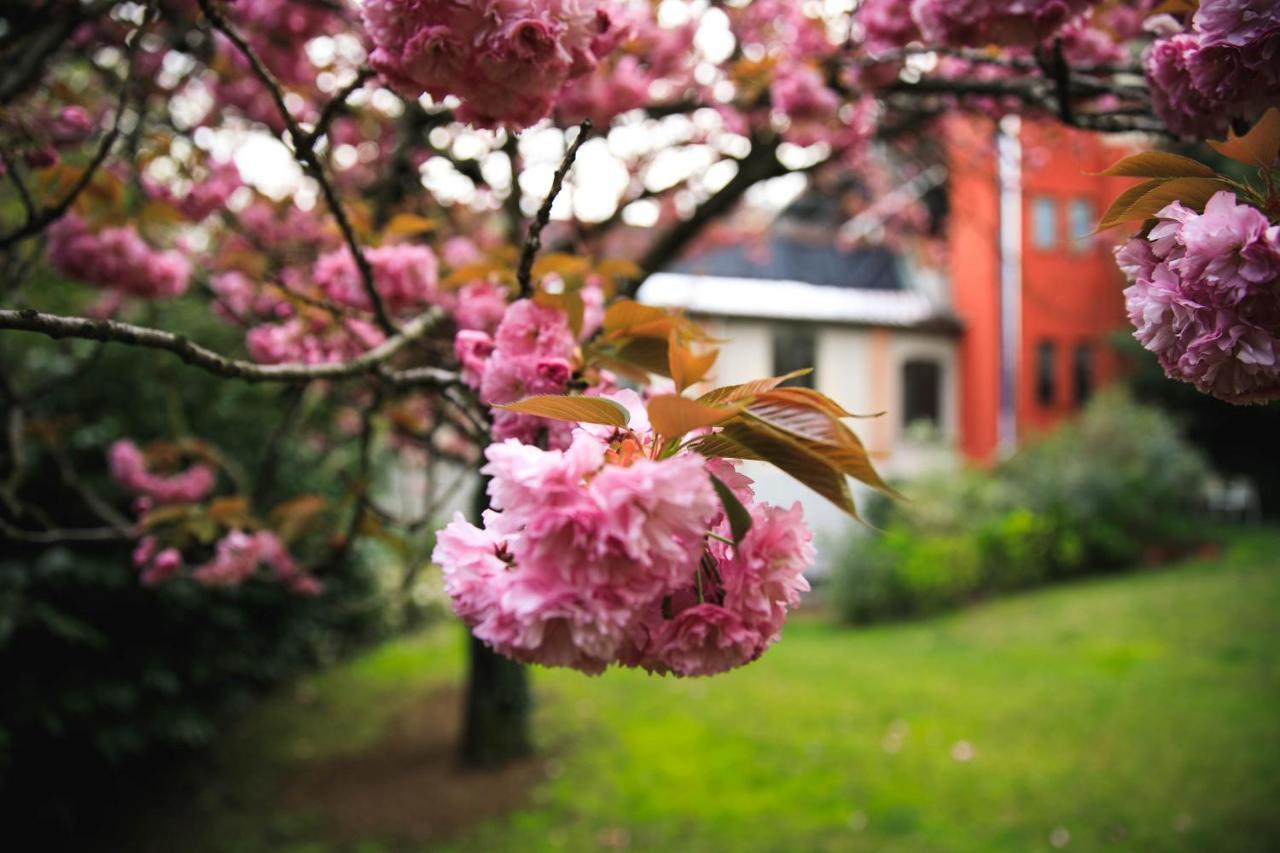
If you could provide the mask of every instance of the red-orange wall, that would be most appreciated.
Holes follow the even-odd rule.
[[[1094,356],[1093,386],[1100,387],[1113,377],[1118,366],[1108,341],[1125,324],[1121,280],[1112,256],[1113,240],[1104,236],[1073,245],[1069,237],[1070,200],[1088,199],[1097,217],[1129,181],[1094,176],[1129,150],[1099,136],[1061,127],[1023,121],[1020,134],[1022,150],[1022,259],[1019,363],[1017,371],[1017,419],[1019,440],[1049,427],[1078,409],[1073,392],[1072,356],[1075,345],[1088,341]],[[950,180],[949,272],[955,309],[965,325],[960,368],[960,442],[963,452],[972,459],[989,460],[996,454],[999,401],[999,193],[992,122],[972,119],[952,121],[947,133]],[[1043,339],[1055,342],[1055,400],[1042,407],[1036,397],[1036,348]],[[1033,239],[1032,204],[1036,197],[1050,197],[1055,204],[1057,237],[1053,248],[1039,249]]]

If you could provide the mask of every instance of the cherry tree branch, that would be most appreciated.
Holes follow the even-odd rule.
[[[317,135],[305,132],[293,116],[285,102],[282,86],[251,46],[214,6],[212,0],[198,0],[200,8],[213,27],[233,44],[249,64],[254,74],[268,91],[284,123],[293,146],[295,156],[306,173],[317,182],[357,267],[362,285],[379,326],[390,336],[397,330],[375,285],[373,270],[365,254],[341,199],[315,151]]]
[[[248,381],[303,382],[324,379],[337,380],[378,373],[379,368],[405,346],[424,335],[446,316],[441,309],[435,307],[405,325],[402,331],[361,355],[344,362],[320,364],[287,363],[268,365],[228,358],[189,340],[183,335],[111,320],[97,320],[44,313],[33,310],[0,310],[0,329],[33,332],[57,339],[70,337],[116,343],[171,352],[187,363],[218,376]],[[458,381],[454,373],[433,368],[419,368],[398,382],[407,385],[447,385]],[[394,383],[399,373],[386,374]]]
[[[111,128],[101,138],[92,158],[73,184],[59,200],[52,205],[37,211],[23,192],[27,215],[24,224],[8,234],[0,235],[0,249],[5,249],[18,242],[39,233],[66,214],[79,196],[91,182],[105,161],[118,138],[134,74],[134,56],[143,32],[155,16],[149,8],[143,21],[126,40],[128,68],[121,84]],[[15,183],[21,181],[14,172]],[[21,191],[23,184],[17,183]]]
[[[550,220],[551,210],[555,200],[562,188],[564,180],[572,166],[579,150],[591,133],[592,125],[589,120],[584,120],[579,126],[579,131],[574,141],[567,149],[560,165],[555,174],[548,194],[530,225],[527,237],[524,243],[517,272],[517,278],[522,298],[532,295],[532,268],[537,253],[541,247],[541,233]],[[513,174],[513,193],[517,177]]]

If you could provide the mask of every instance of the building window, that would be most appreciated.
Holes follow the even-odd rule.
[[[1056,399],[1056,346],[1053,341],[1043,340],[1037,345],[1036,356],[1036,399],[1040,406],[1045,407],[1052,406]]]
[[[938,361],[931,359],[911,359],[904,362],[902,369],[902,399],[903,425],[909,429],[923,422],[936,429],[941,427],[941,384],[942,368]]]
[[[1045,196],[1034,197],[1032,204],[1032,239],[1034,246],[1040,249],[1053,249],[1057,244],[1057,212],[1055,200],[1051,197]]]
[[[1094,356],[1093,347],[1088,343],[1081,342],[1075,347],[1073,358],[1073,382],[1074,400],[1079,405],[1086,403],[1092,393],[1094,382]]]
[[[773,372],[775,376],[783,375],[797,370],[816,367],[816,336],[813,327],[799,324],[776,324],[772,331]],[[812,388],[815,387],[815,370],[792,380],[785,384]]]
[[[1095,212],[1093,204],[1090,200],[1082,198],[1076,198],[1071,200],[1069,207],[1069,231],[1071,248],[1077,251],[1088,251],[1092,246],[1092,233],[1094,228]]]

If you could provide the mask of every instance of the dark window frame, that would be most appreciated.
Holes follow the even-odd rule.
[[[818,329],[814,324],[786,322],[777,322],[770,326],[772,375],[780,376],[798,369],[813,368],[809,373],[788,381],[786,385],[812,388],[816,387],[817,373],[817,347]]]
[[[1096,385],[1096,375],[1097,369],[1095,348],[1091,341],[1080,341],[1073,347],[1072,356],[1072,390],[1074,403],[1079,406],[1086,404],[1092,395]]]
[[[943,363],[939,358],[927,356],[905,358],[900,367],[901,382],[902,427],[906,429],[924,420],[937,431],[943,428]]]
[[[1043,408],[1049,408],[1057,405],[1058,391],[1058,378],[1057,374],[1058,350],[1057,342],[1046,338],[1039,341],[1036,345],[1033,377],[1035,384],[1034,390],[1036,403]]]

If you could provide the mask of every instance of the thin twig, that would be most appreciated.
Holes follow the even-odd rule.
[[[128,68],[117,99],[115,114],[111,128],[101,139],[91,160],[62,198],[37,214],[29,207],[27,218],[23,225],[11,232],[0,237],[0,249],[4,249],[17,242],[39,233],[66,214],[84,189],[89,185],[108,156],[120,133],[121,121],[128,103],[128,98],[134,74],[134,56],[143,32],[154,16],[149,12],[141,24],[134,30],[126,41]]]
[[[254,74],[268,91],[287,130],[294,149],[295,156],[303,168],[318,184],[359,272],[362,285],[379,326],[389,335],[395,334],[396,328],[376,287],[373,269],[365,254],[344,206],[315,151],[316,137],[304,131],[288,109],[281,85],[253,48],[213,5],[212,0],[198,0],[200,8],[213,27],[230,41],[248,62]]]
[[[569,146],[559,167],[554,176],[550,190],[547,196],[530,225],[527,237],[524,243],[517,274],[521,297],[529,297],[532,293],[532,268],[537,253],[541,246],[541,233],[550,220],[551,210],[555,200],[562,188],[566,175],[571,168],[579,149],[591,133],[592,125],[589,120],[584,120],[579,126],[579,132],[573,143]]]
[[[172,352],[185,362],[215,375],[249,381],[307,382],[319,379],[344,379],[373,373],[385,362],[411,342],[421,337],[445,316],[441,309],[433,308],[406,324],[402,331],[361,355],[347,361],[322,364],[285,363],[265,365],[226,357],[189,340],[183,335],[111,320],[97,320],[44,313],[33,310],[0,310],[0,329],[34,332],[56,339],[69,337],[117,343]],[[427,373],[414,373],[412,385],[447,384],[457,381],[455,374],[440,370]]]

